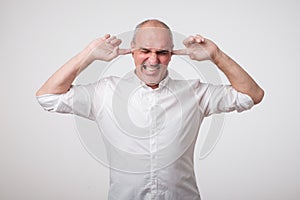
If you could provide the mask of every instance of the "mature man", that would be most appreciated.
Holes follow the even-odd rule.
[[[184,199],[199,200],[200,196],[194,172],[193,155],[196,138],[203,118],[212,114],[237,110],[239,112],[249,109],[262,100],[264,92],[252,78],[233,60],[222,51],[210,40],[199,35],[191,36],[183,41],[186,49],[174,50],[172,34],[168,26],[159,20],[146,20],[138,25],[135,30],[130,49],[120,49],[121,40],[108,34],[102,38],[94,40],[82,51],[74,57],[53,74],[37,92],[37,98],[39,102],[46,110],[63,113],[72,113],[95,121],[101,130],[106,146],[110,167],[110,184],[109,199],[124,199],[128,200],[153,199],[169,199],[180,200]],[[174,80],[169,77],[167,67],[173,55],[188,55],[191,59],[199,61],[211,60],[226,76],[232,85],[214,85],[207,83],[202,83],[198,80]],[[96,60],[110,61],[118,56],[131,53],[135,64],[135,70],[124,77],[107,77],[89,85],[71,85],[75,78],[88,66]]]

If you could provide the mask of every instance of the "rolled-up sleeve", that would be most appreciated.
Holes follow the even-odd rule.
[[[103,82],[99,81],[92,84],[84,85],[80,85],[72,86],[69,91],[63,94],[47,94],[36,97],[40,105],[47,111],[61,113],[75,114],[76,115],[93,120],[95,120],[97,114],[98,114],[103,102],[104,97],[105,85]],[[97,101],[93,100],[97,97]]]
[[[254,103],[251,97],[236,90],[230,85],[215,85],[202,83],[198,83],[196,87],[196,95],[198,96],[199,100],[200,107],[206,117],[213,114],[225,112],[230,112],[235,111],[240,112],[251,109],[253,107]]]
[[[39,104],[45,109],[43,110],[54,112],[56,111],[58,106],[60,97],[62,95],[58,94],[47,94],[39,96],[36,97],[38,102],[39,102]]]

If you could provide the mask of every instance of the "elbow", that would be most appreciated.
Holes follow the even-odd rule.
[[[48,87],[45,86],[45,84],[43,85],[37,90],[35,94],[36,96],[37,97],[42,95],[47,94]]]
[[[39,91],[38,89],[35,95],[37,96],[40,96],[44,94],[41,90],[40,88]]]
[[[40,87],[39,91],[38,89],[35,95],[38,97],[39,96],[47,94],[51,94],[51,92],[49,92],[42,87],[41,89]]]
[[[255,92],[255,94],[252,99],[253,99],[253,101],[255,105],[260,103],[262,100],[264,96],[264,90],[260,88],[259,87],[258,91]]]
[[[60,95],[56,94],[49,94],[41,93],[37,92],[36,94],[36,98],[38,102],[44,110],[49,111],[56,111],[56,110],[58,107],[60,100]]]
[[[43,86],[38,90],[37,89],[36,96],[39,96],[47,94],[63,94],[67,92],[71,87],[67,88],[69,89],[62,88],[56,87],[58,88],[51,88]]]

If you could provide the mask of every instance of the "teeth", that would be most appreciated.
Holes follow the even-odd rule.
[[[160,69],[160,66],[159,65],[153,66],[151,66],[151,67],[144,64],[142,66],[145,70],[153,72],[151,71],[155,71]]]
[[[158,69],[155,69],[147,68],[148,71],[156,71]]]

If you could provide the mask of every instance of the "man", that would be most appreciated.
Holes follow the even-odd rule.
[[[121,40],[108,34],[102,38],[92,41],[86,48],[55,72],[37,92],[38,101],[46,110],[64,113],[72,113],[95,121],[99,127],[106,145],[110,168],[110,182],[109,199],[139,200],[144,199],[169,199],[180,200],[184,199],[199,200],[200,196],[196,183],[193,161],[193,155],[196,138],[203,118],[212,114],[237,110],[239,112],[249,109],[262,100],[264,92],[252,78],[233,60],[222,51],[210,40],[199,35],[191,36],[183,41],[186,49],[174,50],[172,34],[168,26],[159,20],[147,20],[137,25],[131,44],[131,49],[119,49]],[[167,67],[173,55],[187,55],[192,59],[197,61],[210,60],[225,74],[231,84],[226,86],[202,83],[198,80],[174,80],[169,77]],[[96,60],[110,61],[121,55],[125,55],[131,53],[135,64],[135,70],[124,77],[110,77],[104,78],[92,84],[72,86],[72,82],[86,67]]]

